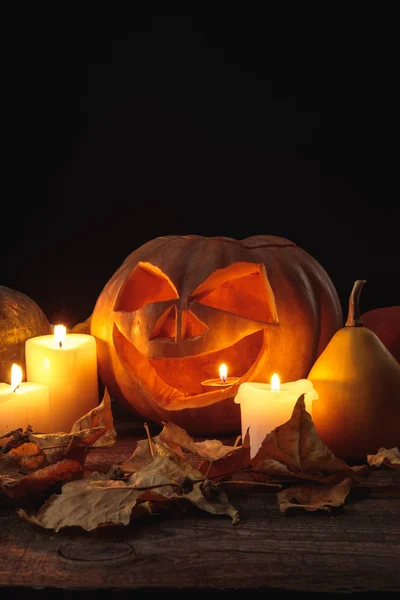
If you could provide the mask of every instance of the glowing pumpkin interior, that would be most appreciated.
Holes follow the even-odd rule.
[[[278,319],[274,295],[263,264],[243,262],[237,262],[215,271],[189,294],[179,295],[179,281],[174,282],[159,268],[148,262],[139,262],[122,286],[115,303],[113,339],[117,355],[127,371],[140,370],[141,378],[146,379],[155,373],[168,385],[186,396],[204,392],[201,382],[218,376],[220,363],[225,363],[228,368],[228,375],[243,378],[255,362],[264,344],[264,330],[267,325],[278,325]]]

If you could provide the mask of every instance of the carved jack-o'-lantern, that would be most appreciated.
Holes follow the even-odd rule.
[[[240,431],[240,407],[233,400],[242,381],[269,382],[273,372],[277,372],[283,382],[305,377],[315,361],[333,335],[342,325],[342,311],[335,287],[324,269],[312,256],[288,240],[273,236],[254,236],[240,241],[223,237],[205,237],[192,235],[160,237],[148,242],[131,253],[105,286],[98,298],[90,322],[90,330],[97,340],[99,372],[102,381],[112,396],[131,408],[137,415],[151,422],[173,421],[192,435],[221,435]],[[240,378],[229,388],[204,391],[202,381],[218,376],[218,368],[222,362],[228,366],[228,374]]]

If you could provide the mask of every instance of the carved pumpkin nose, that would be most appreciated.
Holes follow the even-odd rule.
[[[148,339],[158,339],[163,338],[167,340],[178,342],[182,340],[194,339],[206,333],[208,327],[193,313],[189,310],[181,310],[174,305],[168,308],[158,319]]]

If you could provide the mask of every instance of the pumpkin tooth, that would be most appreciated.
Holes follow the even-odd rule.
[[[177,306],[173,305],[169,307],[164,311],[157,321],[149,337],[150,341],[157,338],[162,338],[166,339],[175,340],[176,330],[176,307]]]
[[[208,330],[207,325],[200,320],[194,313],[188,310],[182,311],[182,339],[189,340],[193,340],[205,334]]]

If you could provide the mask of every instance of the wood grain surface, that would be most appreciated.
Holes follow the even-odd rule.
[[[175,597],[202,597],[208,592],[218,592],[230,597],[240,594],[248,597],[307,592],[312,595],[393,594],[400,593],[400,473],[385,467],[373,471],[367,487],[354,489],[343,508],[333,513],[300,511],[290,515],[280,513],[276,500],[276,491],[269,489],[228,492],[232,504],[240,510],[241,522],[233,526],[230,517],[212,516],[189,505],[185,511],[171,511],[132,522],[129,526],[109,527],[87,532],[77,528],[64,529],[57,533],[34,526],[22,520],[11,507],[0,508],[0,597],[60,597],[87,598],[107,592],[132,598],[145,591],[174,592]],[[141,432],[121,434],[113,448],[91,450],[88,455],[87,468],[106,472],[110,465],[121,463],[131,455],[138,439],[145,437]]]

